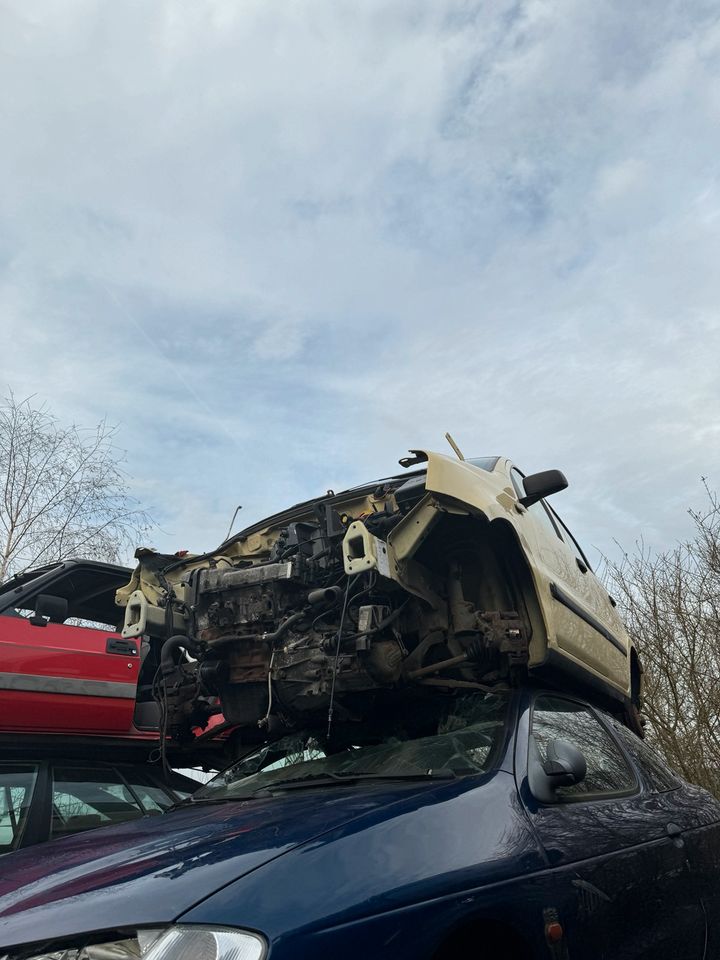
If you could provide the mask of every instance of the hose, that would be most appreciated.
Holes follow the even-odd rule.
[[[168,639],[161,649],[160,664],[161,673],[165,677],[169,676],[175,668],[175,661],[174,656],[176,651],[180,649],[185,649],[195,654],[200,650],[196,641],[186,636],[180,635],[175,635]]]
[[[306,608],[302,609],[289,617],[272,633],[257,634],[248,636],[244,635],[240,636],[233,635],[217,637],[207,641],[208,646],[212,647],[237,640],[250,641],[257,641],[273,643],[285,634],[291,625],[306,615]]]

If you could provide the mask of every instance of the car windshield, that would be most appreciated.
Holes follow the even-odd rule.
[[[291,787],[311,787],[314,783],[368,780],[432,780],[474,775],[487,771],[492,763],[505,726],[508,709],[508,694],[503,693],[476,693],[447,698],[437,696],[417,709],[422,712],[423,721],[420,725],[416,715],[411,724],[400,725],[383,736],[352,735],[343,727],[329,739],[317,730],[295,732],[262,747],[247,755],[220,774],[194,795],[193,801],[245,798],[258,792]]]

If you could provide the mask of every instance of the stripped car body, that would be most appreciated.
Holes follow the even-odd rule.
[[[203,696],[218,694],[224,715],[243,743],[254,742],[301,724],[388,727],[405,721],[427,698],[462,688],[477,689],[510,684],[530,674],[588,691],[637,730],[641,666],[615,606],[565,527],[543,500],[568,485],[558,470],[525,478],[509,460],[497,457],[466,461],[423,450],[400,462],[414,471],[303,503],[243,530],[211,553],[177,558],[141,549],[131,582],[117,593],[117,602],[126,607],[124,638],[152,635],[164,642],[161,665],[168,729],[181,736]]]

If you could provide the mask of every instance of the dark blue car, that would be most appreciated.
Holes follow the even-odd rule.
[[[546,958],[710,960],[720,956],[720,805],[703,790],[688,785],[667,769],[646,745],[607,715],[578,699],[552,690],[526,688],[514,691],[436,693],[404,714],[389,715],[386,705],[376,731],[367,719],[351,738],[347,721],[326,737],[325,731],[296,732],[250,753],[179,808],[164,815],[80,835],[7,856],[0,861],[0,957],[63,960],[265,960],[336,958],[343,960],[470,960],[474,958]]]

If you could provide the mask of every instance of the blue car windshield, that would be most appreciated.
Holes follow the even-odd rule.
[[[355,781],[363,778],[385,780],[452,778],[480,774],[489,769],[497,752],[507,720],[509,696],[507,692],[475,693],[451,697],[434,696],[415,708],[411,721],[399,721],[383,735],[351,730],[340,725],[328,741],[324,731],[298,731],[267,744],[247,755],[213,779],[194,795],[195,800],[243,797],[284,784],[311,785],[313,781]]]

